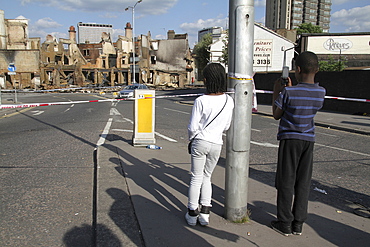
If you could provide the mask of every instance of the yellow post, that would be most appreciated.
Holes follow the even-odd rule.
[[[133,146],[144,146],[152,144],[155,144],[156,140],[155,139],[154,127],[155,127],[155,90],[135,90],[134,96],[135,100],[134,107],[134,123]]]

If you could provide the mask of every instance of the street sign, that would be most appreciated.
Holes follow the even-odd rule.
[[[16,72],[8,72],[8,75],[16,75]]]
[[[8,71],[11,72],[15,72],[16,71],[16,67],[15,67],[14,63],[10,63],[8,67]]]

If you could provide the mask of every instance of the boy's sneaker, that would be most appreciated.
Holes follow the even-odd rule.
[[[292,223],[292,233],[295,235],[302,235],[302,229],[303,223],[294,221]]]
[[[283,222],[279,221],[272,221],[271,223],[271,227],[276,231],[281,234],[285,236],[288,236],[292,234],[292,230],[290,225],[284,224]]]
[[[199,213],[198,209],[194,210],[187,209],[189,210],[188,211],[185,216],[185,218],[187,222],[190,226],[194,226],[196,225],[199,214]]]
[[[203,226],[205,226],[209,224],[210,208],[209,206],[202,206],[199,217],[199,223]]]

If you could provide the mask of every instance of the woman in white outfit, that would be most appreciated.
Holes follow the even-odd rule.
[[[189,140],[193,140],[191,147],[191,178],[188,197],[188,211],[185,216],[186,220],[189,225],[196,225],[198,218],[201,225],[209,225],[209,216],[211,205],[212,190],[211,177],[213,171],[218,161],[222,147],[223,142],[222,135],[230,126],[234,105],[233,99],[228,95],[224,93],[227,87],[227,81],[224,67],[218,63],[210,63],[204,68],[203,72],[206,89],[206,94],[199,97],[195,100],[188,128]],[[199,213],[199,204],[201,205]]]

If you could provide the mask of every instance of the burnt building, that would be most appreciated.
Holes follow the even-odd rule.
[[[142,35],[139,41],[140,53],[140,77],[143,82],[157,86],[183,87],[187,84],[191,84],[192,80],[194,77],[194,65],[188,42],[187,34],[176,34],[173,30],[169,30],[167,34],[169,36],[164,40],[152,40],[149,32],[146,36]]]
[[[5,19],[4,11],[0,9],[0,88],[8,89],[19,88],[35,88],[39,83],[39,61],[40,53],[39,49],[40,45],[40,38],[29,38],[28,33],[28,20],[21,16],[15,19]],[[10,65],[17,69],[15,71],[7,71]]]

